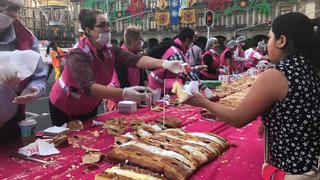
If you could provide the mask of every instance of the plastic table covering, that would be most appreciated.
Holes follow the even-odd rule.
[[[183,106],[166,108],[166,116],[177,117],[184,122],[182,129],[187,131],[202,132],[210,132],[215,133],[227,139],[231,145],[230,148],[217,159],[200,168],[195,174],[190,177],[191,180],[249,180],[261,179],[261,167],[263,163],[263,138],[258,136],[258,128],[261,124],[261,120],[257,119],[241,129],[234,128],[222,122],[215,121],[215,122],[204,120],[199,113],[200,109],[186,105]],[[76,132],[68,132],[69,137],[77,137],[77,146],[70,145],[63,148],[59,148],[61,154],[43,157],[35,156],[40,159],[54,161],[52,165],[46,165],[39,163],[11,157],[9,155],[21,147],[21,143],[16,143],[12,145],[4,147],[0,147],[0,179],[60,179],[94,179],[95,174],[99,173],[112,166],[112,163],[106,160],[98,163],[97,169],[91,169],[86,165],[81,165],[81,158],[85,152],[85,149],[93,149],[106,153],[110,151],[114,142],[114,137],[106,133],[108,132],[100,126],[92,126],[92,121],[89,120],[84,123],[84,130]],[[163,116],[162,112],[154,112],[147,108],[143,108],[132,114],[120,114],[115,111],[100,115],[92,119],[99,121],[105,121],[111,117],[124,117],[128,119],[141,118],[148,122],[154,120]],[[99,137],[93,136],[93,131],[99,131]]]

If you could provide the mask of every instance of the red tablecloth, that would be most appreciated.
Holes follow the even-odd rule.
[[[249,180],[261,179],[261,166],[263,162],[263,140],[258,137],[257,130],[262,121],[257,120],[240,129],[233,128],[221,122],[210,122],[202,119],[199,114],[199,109],[185,105],[185,106],[174,108],[172,107],[167,109],[166,116],[172,116],[180,118],[185,123],[183,129],[188,131],[209,132],[213,132],[227,139],[232,146],[219,158],[203,167],[190,178],[193,180],[203,179],[218,180]],[[67,136],[76,136],[80,139],[79,143],[82,147],[77,147],[69,146],[64,148],[60,148],[61,154],[44,157],[36,157],[42,159],[55,161],[55,163],[48,166],[38,163],[9,157],[9,154],[17,150],[19,146],[18,143],[9,147],[0,147],[0,179],[93,179],[95,174],[102,172],[105,169],[112,166],[109,162],[105,161],[98,164],[99,168],[95,170],[85,170],[89,165],[81,165],[81,158],[84,153],[86,148],[92,148],[107,153],[111,149],[114,142],[113,137],[109,135],[100,127],[91,127],[91,121],[86,121],[84,130],[79,132],[70,132]],[[122,116],[128,118],[142,118],[148,121],[151,121],[162,116],[162,113],[156,112],[151,112],[149,108],[141,109],[135,114],[125,115],[114,112],[103,114],[95,118],[96,120],[103,121],[111,117],[115,117]],[[94,137],[93,131],[100,131],[100,137]]]

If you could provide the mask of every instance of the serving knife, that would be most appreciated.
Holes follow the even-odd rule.
[[[10,157],[14,157],[16,158],[23,159],[36,162],[45,164],[48,165],[53,163],[48,161],[47,161],[32,157],[30,157],[17,153],[15,154],[11,154]]]

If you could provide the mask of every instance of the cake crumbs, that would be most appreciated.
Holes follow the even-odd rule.
[[[92,131],[93,136],[95,137],[99,137],[100,135],[98,131],[96,129],[93,133]]]

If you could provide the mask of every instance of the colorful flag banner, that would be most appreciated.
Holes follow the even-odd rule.
[[[196,22],[196,14],[195,9],[187,9],[189,10],[184,9],[182,10],[181,11],[181,23],[184,24],[192,24]]]
[[[167,1],[168,0],[158,0],[157,3],[157,7],[161,9],[162,10],[163,10],[168,6]]]
[[[170,22],[170,13],[168,12],[158,12],[154,15],[157,15],[155,16],[156,18],[156,22],[157,26],[168,26]]]
[[[180,0],[180,7],[181,9],[188,8],[188,0]]]
[[[169,1],[170,3],[170,23],[173,25],[178,25],[180,22],[179,14],[180,8],[180,0],[171,0]]]
[[[143,12],[145,7],[145,4],[141,1],[143,0],[131,0],[131,2],[127,9],[133,17],[139,17],[143,18],[144,16]]]
[[[192,5],[196,3],[196,0],[188,0],[188,7],[194,6]]]
[[[228,3],[232,1],[230,0],[209,0],[208,3],[209,3],[208,5],[209,9],[214,11],[219,10],[224,11],[225,7],[225,3]]]

